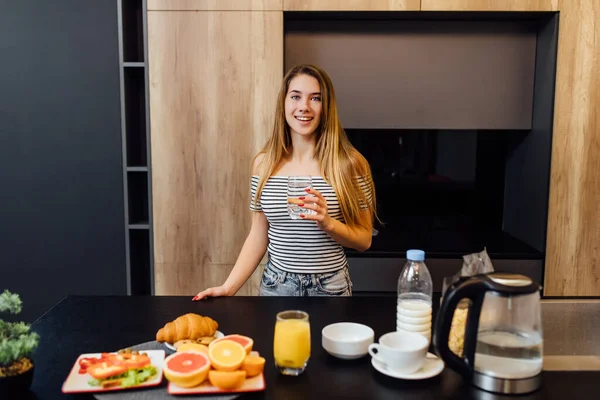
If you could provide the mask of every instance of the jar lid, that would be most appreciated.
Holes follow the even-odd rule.
[[[523,286],[527,286],[532,284],[532,280],[528,277],[520,274],[502,273],[493,273],[489,275],[490,279],[495,282],[503,285],[510,286],[518,287]]]
[[[541,289],[541,286],[530,278],[524,275],[519,274],[494,272],[486,276],[489,282],[491,282],[494,287],[490,288],[501,296],[507,296],[529,294],[537,292]]]
[[[425,257],[425,252],[421,250],[413,249],[412,250],[408,250],[406,253],[406,257],[408,260],[415,261],[424,261]]]

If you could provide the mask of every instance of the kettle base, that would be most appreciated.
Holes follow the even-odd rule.
[[[530,378],[518,379],[509,379],[492,377],[475,371],[473,374],[472,383],[475,386],[486,391],[505,394],[524,394],[533,392],[539,389],[541,385],[541,373]]]

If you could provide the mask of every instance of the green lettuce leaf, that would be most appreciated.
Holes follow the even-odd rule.
[[[153,376],[157,373],[156,367],[152,365],[145,366],[147,367],[136,369],[131,369],[124,373],[120,375],[111,377],[107,379],[103,380],[99,380],[95,379],[88,381],[89,386],[101,386],[102,382],[112,380],[123,379],[121,383],[121,387],[130,387],[135,386],[144,382],[148,379]]]

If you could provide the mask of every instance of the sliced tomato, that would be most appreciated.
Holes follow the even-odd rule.
[[[79,367],[80,365],[79,373],[81,374],[85,374],[88,367],[92,365],[96,364],[105,360],[108,354],[103,353],[101,357],[97,358],[95,357],[91,357],[83,358],[79,360]]]
[[[138,354],[125,353],[113,355],[106,361],[115,365],[120,365],[125,366],[130,369],[137,368],[143,368],[151,363],[150,357],[146,354]]]
[[[81,373],[85,373],[86,368],[96,363],[99,359],[95,358],[83,358],[79,360],[80,372]]]
[[[90,375],[96,379],[106,379],[110,377],[120,375],[126,372],[129,369],[123,365],[117,365],[110,362],[104,361],[103,362],[91,365],[87,367],[87,371]]]

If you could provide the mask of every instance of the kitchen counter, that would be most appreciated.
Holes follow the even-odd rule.
[[[542,314],[544,341],[544,367],[545,371],[566,370],[570,371],[589,370],[600,371],[600,321],[600,300],[542,300]]]
[[[79,353],[111,351],[154,340],[156,331],[166,323],[187,312],[193,312],[210,316],[219,322],[219,330],[225,333],[240,333],[254,338],[256,350],[268,360],[265,369],[266,391],[240,396],[246,399],[324,399],[328,398],[363,399],[507,399],[474,388],[467,384],[454,372],[447,367],[438,377],[429,380],[409,382],[387,377],[374,370],[368,357],[352,361],[342,361],[329,356],[321,347],[321,329],[328,324],[341,321],[352,321],[366,324],[374,328],[376,340],[383,334],[395,329],[396,298],[392,297],[312,298],[233,297],[192,302],[189,296],[183,297],[71,296],[64,299],[34,323],[32,329],[41,335],[40,345],[34,356],[35,366],[34,381],[28,399],[91,399],[92,395],[68,396],[61,393],[62,384]],[[306,372],[298,377],[287,377],[279,375],[273,366],[272,349],[275,314],[284,309],[302,309],[310,314],[312,354]],[[543,387],[534,394],[516,397],[522,399],[596,399],[600,371],[543,371]],[[556,349],[573,350],[570,343]],[[439,300],[433,302],[435,314]],[[553,318],[550,313],[543,318]],[[558,319],[556,327],[563,323]],[[592,330],[598,326],[591,323]]]

